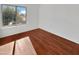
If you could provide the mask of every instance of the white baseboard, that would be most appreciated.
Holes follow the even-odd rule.
[[[69,40],[78,44],[79,44],[79,40],[78,39],[76,40],[72,39],[74,38],[68,37],[67,37],[59,33],[54,32],[42,27],[39,27],[42,29],[49,32],[61,37],[65,38]]]

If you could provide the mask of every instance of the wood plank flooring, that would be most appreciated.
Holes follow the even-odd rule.
[[[0,39],[0,45],[3,45],[8,43],[12,41],[14,41],[14,39],[17,40],[26,36],[29,36],[32,43],[38,55],[79,55],[79,44],[77,44],[64,38],[58,36],[54,34],[52,34],[46,31],[39,28],[40,29],[37,29],[30,31],[18,34],[10,36],[3,38]]]

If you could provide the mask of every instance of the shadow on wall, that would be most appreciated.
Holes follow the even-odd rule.
[[[1,27],[0,30],[0,39],[2,35]]]

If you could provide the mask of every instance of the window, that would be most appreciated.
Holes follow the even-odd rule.
[[[18,6],[6,5],[2,5],[2,16],[3,26],[12,25],[21,24],[25,24],[26,22],[26,8],[22,6]]]

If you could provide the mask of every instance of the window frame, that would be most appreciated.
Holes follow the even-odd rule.
[[[21,23],[21,25],[28,23],[27,22],[27,7],[23,6],[14,5],[6,4],[1,4],[1,8],[2,18],[2,26],[10,26],[8,25],[4,25],[3,22],[3,13],[2,9],[3,11],[3,6],[11,6],[15,7],[15,11],[16,15],[15,16],[15,20],[18,20],[16,19],[17,15],[17,7],[20,7],[25,8],[26,13],[25,16],[25,20],[26,18],[25,23]],[[20,24],[14,23],[16,24],[12,24],[11,26],[16,26]]]

